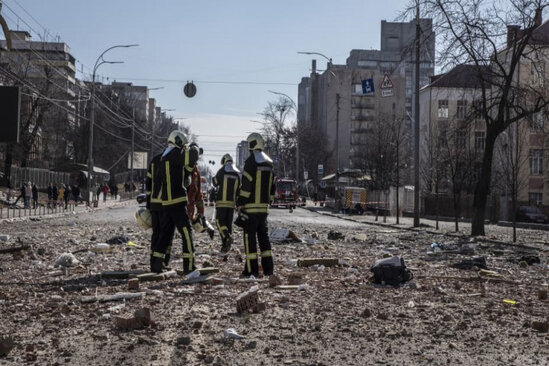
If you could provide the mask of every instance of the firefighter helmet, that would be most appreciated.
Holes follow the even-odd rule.
[[[188,143],[187,137],[184,134],[181,130],[175,130],[170,133],[170,134],[168,138],[168,143],[172,143],[174,145],[179,148],[181,148]]]
[[[224,165],[228,162],[233,162],[233,160],[230,154],[226,154],[222,157],[221,161],[221,165]]]
[[[264,150],[264,140],[261,134],[255,132],[250,134],[247,138],[247,139],[249,150]]]
[[[146,208],[142,207],[140,207],[135,213],[136,220],[139,226],[145,229],[149,229],[152,228],[152,219],[150,211]]]

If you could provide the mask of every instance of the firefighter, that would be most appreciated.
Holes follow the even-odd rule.
[[[151,255],[150,259],[151,271],[153,267],[153,254],[158,245],[158,241],[160,234],[160,226],[163,219],[162,200],[160,190],[161,186],[160,167],[160,161],[163,154],[159,154],[154,156],[149,165],[147,173],[145,185],[146,193],[146,207],[151,213],[152,230],[151,241]],[[171,244],[166,251],[164,261],[164,267],[168,265],[171,249]],[[170,243],[172,242],[175,227],[172,226],[171,231],[166,233],[165,237],[168,238]]]
[[[185,148],[188,140],[181,130],[175,130],[169,135],[168,146],[162,154],[160,159],[159,170],[161,186],[162,216],[160,222],[160,233],[157,244],[154,249],[151,267],[151,272],[162,272],[168,250],[172,242],[174,229],[178,230],[182,237],[183,255],[183,272],[187,274],[195,270],[194,251],[190,222],[186,211],[187,197],[186,187],[190,184],[190,174],[199,157],[199,150],[195,147]]]
[[[187,208],[187,212],[193,227],[198,229],[194,231],[200,232],[207,231],[212,240],[214,235],[214,230],[205,218],[204,213],[205,213],[204,200],[201,188],[201,176],[197,165],[196,163],[191,173],[191,182],[187,189],[188,201]],[[193,142],[188,146],[198,148],[197,144]],[[203,154],[202,148],[199,148],[199,155]]]
[[[218,171],[213,179],[213,185],[217,188],[216,203],[216,222],[222,241],[221,253],[225,253],[229,252],[233,241],[232,234],[232,223],[235,206],[238,195],[240,183],[239,170],[233,164],[233,159],[229,154],[225,154],[221,160],[221,167]]]
[[[247,140],[250,152],[250,156],[246,159],[242,176],[242,182],[237,202],[237,211],[249,216],[243,227],[244,231],[244,244],[246,255],[245,268],[242,274],[243,277],[254,276],[259,276],[257,243],[259,242],[263,274],[267,276],[273,274],[274,266],[268,234],[267,219],[269,203],[274,199],[275,187],[274,182],[273,163],[269,156],[263,152],[264,146],[263,137],[258,133],[253,133],[248,136]]]

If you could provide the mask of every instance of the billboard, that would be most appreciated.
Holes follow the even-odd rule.
[[[147,152],[134,152],[133,170],[134,169],[142,169],[146,170],[147,168],[147,159],[148,155]],[[128,169],[131,169],[131,151],[128,155]]]
[[[6,142],[19,143],[20,110],[20,104],[21,100],[19,87],[4,86],[0,86],[0,131],[3,131],[0,135],[0,142]]]

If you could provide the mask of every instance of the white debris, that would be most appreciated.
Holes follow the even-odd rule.
[[[232,339],[241,339],[245,338],[245,337],[237,333],[237,331],[233,328],[229,328],[224,331],[225,336]]]
[[[55,263],[55,267],[60,267],[58,266],[67,267],[71,267],[75,266],[79,264],[79,262],[76,258],[72,253],[62,253],[57,259]]]

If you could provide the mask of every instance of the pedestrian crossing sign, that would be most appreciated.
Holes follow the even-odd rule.
[[[380,88],[383,89],[389,89],[393,88],[393,84],[391,80],[390,79],[388,74],[385,74],[381,83]]]

